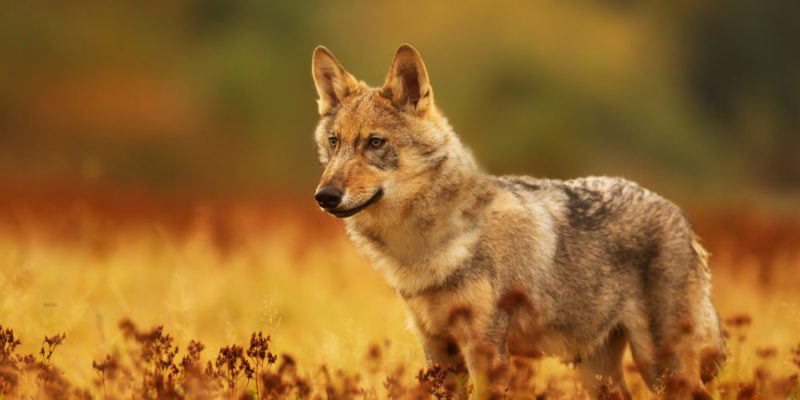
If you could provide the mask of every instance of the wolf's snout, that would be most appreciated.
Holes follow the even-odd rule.
[[[320,207],[328,209],[333,208],[339,205],[342,199],[343,192],[339,189],[333,186],[325,186],[320,188],[316,192],[315,197]]]

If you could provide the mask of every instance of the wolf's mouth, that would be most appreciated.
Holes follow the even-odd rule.
[[[349,217],[361,211],[381,199],[383,195],[383,189],[379,188],[375,194],[368,200],[364,203],[356,207],[346,210],[326,209],[326,211],[335,216],[339,218],[344,218]]]

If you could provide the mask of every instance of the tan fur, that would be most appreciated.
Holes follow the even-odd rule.
[[[706,255],[685,215],[677,206],[636,184],[619,178],[593,177],[562,181],[516,176],[496,177],[483,173],[435,103],[428,75],[419,53],[407,44],[397,50],[384,86],[372,89],[349,74],[325,47],[315,49],[311,68],[319,95],[320,120],[315,131],[318,157],[324,168],[316,197],[324,211],[344,218],[348,236],[405,301],[412,326],[418,333],[428,361],[466,366],[472,377],[487,373],[479,359],[487,346],[495,352],[494,362],[504,364],[508,351],[541,352],[579,363],[591,391],[595,374],[609,376],[625,395],[620,353],[629,342],[636,362],[649,386],[656,391],[667,374],[688,374],[690,380],[699,386],[698,358],[704,348],[724,351],[718,320],[710,300],[710,275]],[[335,205],[323,202],[321,194],[337,193]],[[676,354],[665,358],[662,349]],[[690,325],[689,334],[679,326]]]

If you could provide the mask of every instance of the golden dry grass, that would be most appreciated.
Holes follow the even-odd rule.
[[[353,396],[387,398],[387,372],[411,388],[423,363],[422,349],[407,327],[403,304],[347,241],[339,221],[316,211],[312,201],[255,197],[222,202],[150,198],[129,194],[75,193],[63,192],[5,195],[0,211],[0,326],[12,329],[22,343],[16,352],[38,354],[42,337],[62,332],[67,335],[50,360],[73,388],[85,388],[92,397],[104,397],[93,361],[100,363],[110,354],[130,363],[126,352],[134,346],[116,325],[127,317],[143,331],[162,324],[179,348],[176,364],[192,338],[205,344],[202,361],[215,359],[219,348],[232,344],[246,347],[254,331],[271,335],[270,352],[290,354],[297,363],[298,376],[309,378],[313,395],[328,396],[319,377],[321,365],[362,379],[351,386],[364,390]],[[787,382],[797,398],[800,359],[790,351],[800,345],[800,223],[772,216],[749,213],[739,217],[705,214],[696,221],[713,255],[714,301],[723,319],[743,315],[751,316],[752,324],[739,328],[729,327],[729,360],[712,390],[717,397],[732,398],[746,394],[750,384],[761,398],[770,398],[779,382]],[[569,398],[581,391],[570,367],[550,358],[535,362],[536,389],[547,396]],[[13,397],[42,396],[41,382],[31,377]],[[637,398],[654,398],[644,388],[636,373],[627,371],[628,382]],[[376,350],[380,355],[380,368],[373,365]],[[396,366],[403,366],[404,374],[396,374]]]

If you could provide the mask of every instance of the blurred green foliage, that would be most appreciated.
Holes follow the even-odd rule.
[[[789,0],[614,1],[460,2],[387,1],[287,2],[261,0],[136,1],[116,2],[94,0],[79,2],[3,2],[0,9],[0,179],[29,182],[78,181],[140,186],[160,190],[313,190],[319,172],[310,138],[316,118],[316,94],[310,74],[311,51],[318,43],[328,46],[355,76],[375,86],[382,83],[397,45],[406,41],[416,46],[424,57],[439,105],[488,171],[564,178],[589,174],[625,175],[652,187],[679,187],[696,194],[723,195],[744,190],[795,191],[800,188],[800,65],[800,2]]]

